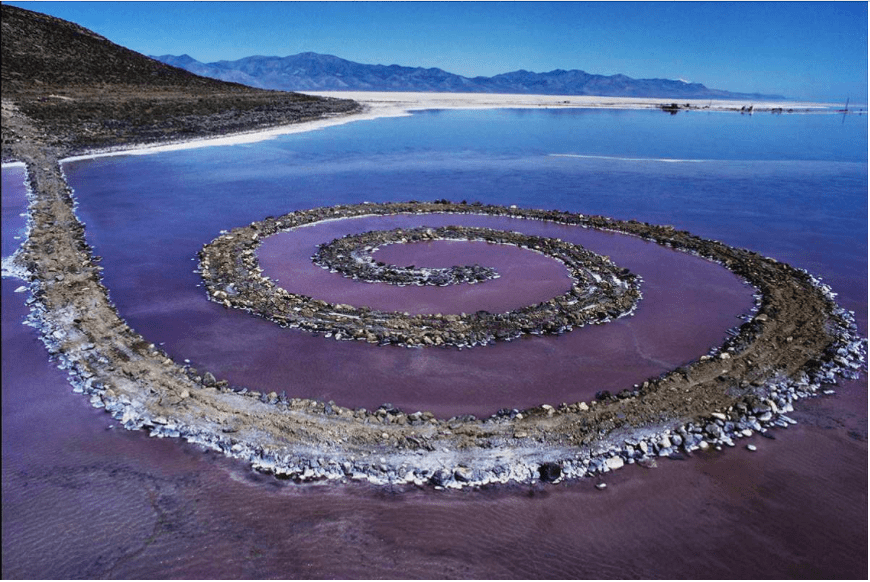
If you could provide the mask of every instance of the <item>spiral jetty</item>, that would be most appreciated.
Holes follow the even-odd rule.
[[[30,324],[38,327],[47,349],[69,373],[74,390],[89,395],[92,406],[103,407],[127,429],[145,429],[155,436],[181,438],[250,462],[254,468],[296,480],[364,480],[379,484],[408,484],[453,487],[582,477],[621,468],[625,463],[646,462],[656,456],[682,456],[712,446],[731,446],[736,439],[794,422],[785,415],[797,399],[823,393],[839,377],[855,377],[864,366],[867,342],[859,336],[851,313],[837,306],[831,289],[806,272],[769,258],[665,226],[564,212],[443,201],[345,205],[306,210],[236,229],[231,234],[242,256],[251,250],[244,246],[274,229],[351,216],[442,213],[480,214],[542,220],[633,235],[719,263],[757,288],[757,310],[724,344],[690,364],[593,401],[540,406],[524,410],[502,410],[486,419],[467,415],[442,420],[427,412],[407,412],[386,404],[375,410],[345,408],[337,404],[231,387],[208,372],[180,365],[129,327],[118,314],[101,281],[99,266],[74,210],[75,203],[56,156],[48,148],[23,150],[30,196],[28,237],[7,268],[29,281]]]
[[[346,207],[325,214],[292,212],[277,219],[270,218],[222,235],[204,247],[200,254],[200,270],[211,299],[228,306],[246,310],[283,326],[328,334],[337,339],[354,339],[382,345],[393,344],[409,347],[436,346],[474,347],[517,338],[524,334],[559,334],[590,323],[603,323],[632,313],[640,297],[639,278],[625,269],[620,269],[609,259],[577,245],[560,240],[486,228],[456,226],[376,231],[344,237],[322,246],[312,259],[315,263],[353,278],[398,285],[421,284],[445,285],[479,281],[494,276],[494,272],[475,266],[457,266],[441,270],[425,270],[376,264],[370,254],[379,244],[439,240],[476,240],[496,244],[509,244],[539,252],[563,263],[568,270],[573,285],[567,292],[550,300],[504,313],[440,314],[412,315],[330,303],[307,296],[288,292],[263,275],[255,251],[264,238],[281,231],[333,219],[335,212],[346,218],[370,210],[362,205],[349,213]]]

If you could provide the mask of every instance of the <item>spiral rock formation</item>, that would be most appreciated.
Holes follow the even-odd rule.
[[[639,278],[611,261],[580,246],[560,240],[491,229],[454,226],[370,232],[343,238],[321,247],[314,258],[314,262],[362,280],[406,284],[432,280],[433,275],[428,271],[380,266],[365,258],[377,244],[414,240],[480,240],[492,243],[514,245],[542,253],[564,263],[573,282],[570,291],[549,300],[504,313],[438,314],[410,315],[400,312],[385,312],[365,307],[331,303],[287,291],[263,276],[254,251],[263,238],[278,231],[316,222],[309,216],[300,218],[298,213],[290,213],[278,219],[268,219],[249,226],[256,232],[249,236],[242,228],[222,235],[204,247],[200,254],[201,273],[211,298],[228,306],[245,309],[283,326],[330,334],[337,339],[355,339],[372,343],[408,346],[444,346],[473,347],[516,338],[524,334],[560,333],[591,323],[601,323],[631,313],[640,297]],[[473,271],[473,267],[453,267],[463,274]],[[450,274],[442,272],[434,275],[440,280]]]

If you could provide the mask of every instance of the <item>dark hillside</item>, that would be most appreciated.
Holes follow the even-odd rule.
[[[76,24],[52,17],[3,4],[2,9],[2,96],[37,93],[49,89],[95,88],[100,86],[121,85],[184,89],[243,90],[240,86],[204,78],[154,60],[116,44],[101,36]]]
[[[268,91],[202,77],[157,61],[113,43],[107,39],[78,25],[54,17],[2,4],[3,159],[12,156],[9,149],[19,137],[7,119],[14,105],[44,130],[46,141],[71,152],[89,148],[188,138],[248,130],[291,123],[354,110],[358,107],[353,101],[320,98],[279,91]]]

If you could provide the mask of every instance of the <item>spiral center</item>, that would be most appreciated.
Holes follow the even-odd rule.
[[[378,282],[401,286],[416,285],[442,286],[479,283],[500,277],[493,267],[485,267],[478,264],[444,267],[417,267],[413,265],[402,267],[377,261],[372,256],[379,246],[394,244],[415,243],[442,240],[485,240],[473,238],[475,233],[470,229],[459,227],[449,227],[433,228],[422,227],[413,229],[397,229],[390,231],[370,231],[365,233],[348,235],[320,246],[312,259],[315,264],[344,276],[372,283]]]
[[[469,314],[414,314],[330,302],[287,291],[263,275],[255,251],[263,238],[276,232],[335,218],[330,211],[322,216],[293,213],[259,222],[224,235],[205,246],[201,254],[202,274],[211,298],[227,306],[245,309],[285,327],[303,329],[338,339],[359,340],[382,345],[392,344],[410,347],[437,346],[473,347],[516,338],[526,334],[558,334],[592,323],[604,323],[631,313],[640,297],[640,279],[627,270],[619,268],[607,258],[561,239],[532,236],[516,232],[476,227],[454,226],[376,231],[340,238],[321,246],[313,258],[314,262],[349,277],[398,285],[453,284],[471,282],[495,274],[494,270],[478,266],[464,266],[435,270],[410,267],[396,269],[373,260],[371,254],[378,245],[419,240],[483,241],[488,243],[510,245],[537,252],[563,263],[573,284],[568,291],[544,301],[502,313],[479,311]],[[331,209],[345,212],[347,218],[370,207]]]

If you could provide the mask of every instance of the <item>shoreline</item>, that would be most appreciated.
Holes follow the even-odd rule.
[[[840,105],[830,103],[808,102],[783,100],[771,101],[677,98],[611,97],[603,96],[478,93],[379,92],[355,91],[301,91],[307,95],[350,99],[367,106],[387,109],[399,108],[405,111],[416,111],[428,109],[494,109],[499,108],[568,109],[573,108],[639,110],[649,109],[658,110],[675,104],[685,111],[740,112],[742,108],[746,114],[751,106],[753,112],[770,112],[776,110],[799,112],[826,112]]]
[[[694,363],[588,404],[546,405],[482,419],[467,416],[439,419],[427,412],[408,413],[397,409],[353,410],[329,403],[229,388],[211,374],[178,364],[127,325],[111,302],[75,208],[75,196],[66,181],[58,155],[30,139],[18,148],[26,164],[28,191],[28,236],[13,259],[29,281],[30,324],[39,329],[48,352],[69,372],[74,391],[88,394],[93,407],[104,408],[127,429],[145,429],[153,436],[181,438],[248,462],[256,469],[299,480],[366,480],[376,484],[409,484],[453,488],[512,482],[555,481],[591,476],[665,456],[682,457],[710,447],[735,446],[735,440],[793,423],[786,415],[795,400],[828,391],[824,386],[863,369],[867,342],[859,336],[850,314],[837,307],[830,289],[804,272],[763,257],[667,227],[552,211],[455,204],[447,202],[382,205],[364,203],[344,210],[364,213],[425,212],[486,213],[560,222],[637,236],[718,262],[763,289],[757,313],[735,336]],[[685,393],[704,394],[706,403],[688,404]]]
[[[520,109],[600,109],[623,110],[659,110],[672,103],[691,106],[685,112],[741,113],[740,107],[754,106],[754,113],[769,113],[775,110],[788,111],[792,114],[827,114],[842,113],[832,109],[836,104],[805,102],[764,102],[760,104],[741,101],[649,98],[504,94],[381,92],[313,92],[303,91],[304,95],[351,99],[362,105],[362,111],[336,114],[328,117],[262,129],[188,139],[136,144],[107,148],[94,148],[86,153],[71,155],[61,158],[61,163],[121,155],[143,155],[216,146],[237,145],[269,140],[280,136],[319,130],[355,122],[394,117],[406,117],[418,111],[447,109],[456,110]],[[21,162],[3,162],[4,166]]]
[[[62,163],[122,155],[145,155],[207,147],[237,145],[266,141],[280,136],[319,130],[358,121],[366,121],[388,116],[401,116],[400,114],[392,115],[374,115],[364,110],[360,113],[340,114],[331,117],[278,126],[273,128],[254,130],[209,137],[198,137],[186,140],[133,144],[116,148],[95,149],[87,153],[68,156],[58,160]]]

